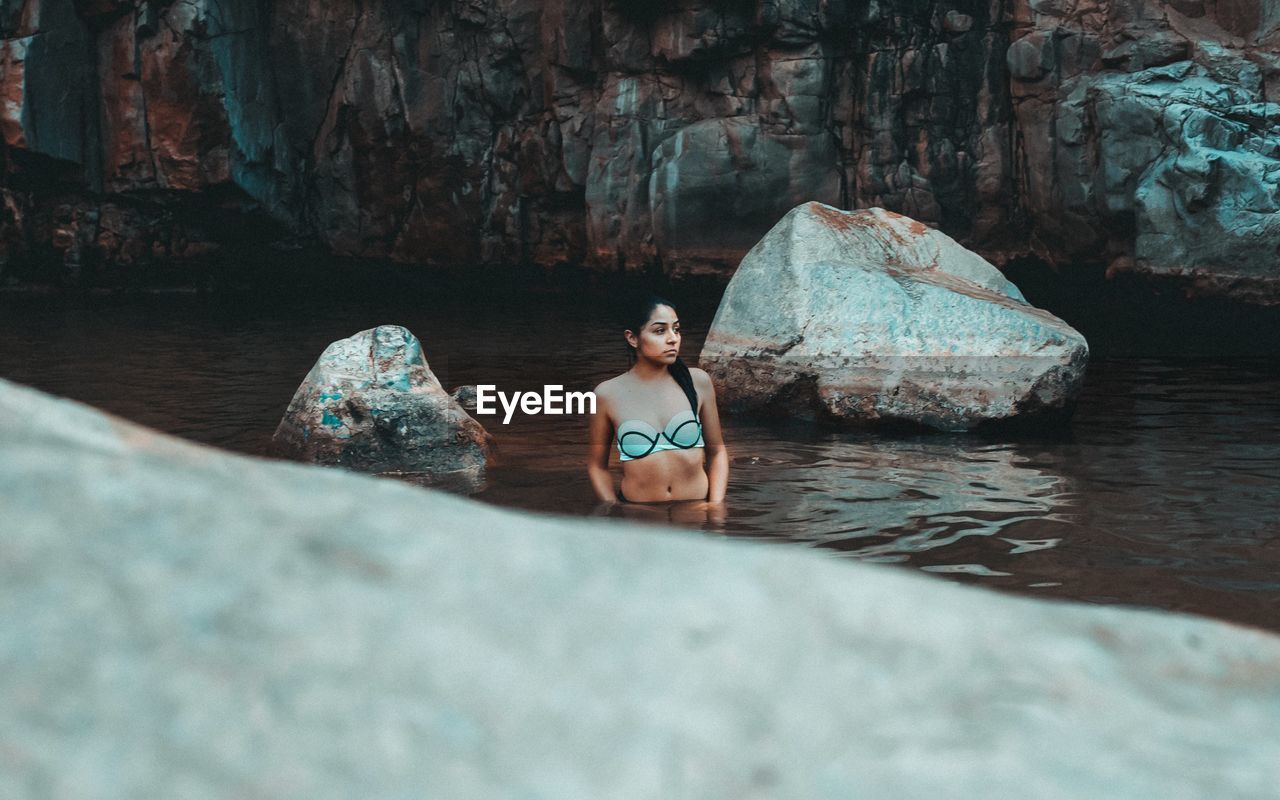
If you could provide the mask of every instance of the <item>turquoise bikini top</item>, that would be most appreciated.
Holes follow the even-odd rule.
[[[653,452],[667,450],[684,450],[703,447],[702,426],[692,410],[685,410],[672,417],[662,432],[657,431],[653,426],[642,420],[631,420],[621,423],[618,429],[617,444],[620,462],[642,458]]]

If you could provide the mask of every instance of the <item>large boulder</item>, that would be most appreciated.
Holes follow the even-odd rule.
[[[1081,386],[1089,352],[1084,338],[1057,317],[1027,304],[1018,290],[991,265],[941,233],[911,219],[880,209],[845,212],[815,202],[792,209],[745,257],[726,290],[702,351],[701,364],[715,379],[722,401],[730,410],[769,412],[847,422],[905,422],[946,430],[967,430],[985,422],[1006,421],[1032,414],[1068,415]]]
[[[1012,597],[883,566],[841,561],[807,550],[594,520],[571,520],[512,512],[398,482],[230,455],[161,435],[0,380],[0,574],[6,621],[0,632],[0,797],[269,797],[280,799],[431,796],[465,798],[746,798],[952,797],[1273,798],[1280,753],[1280,638],[1192,616]]]
[[[362,471],[399,474],[429,482],[446,482],[479,488],[490,451],[490,435],[445,390],[430,369],[418,339],[402,326],[382,325],[333,343],[323,352],[298,389],[272,439],[276,454],[320,464],[338,465]]]

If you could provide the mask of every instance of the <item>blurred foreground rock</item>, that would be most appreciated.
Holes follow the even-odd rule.
[[[429,367],[419,341],[404,327],[386,325],[360,332],[328,346],[299,387],[273,437],[273,450],[280,455],[320,464],[337,465],[365,472],[402,474],[419,481],[480,486],[492,443],[486,431],[447,393]]]
[[[283,800],[426,795],[455,798],[816,798],[884,797],[1273,798],[1280,757],[1280,638],[1192,616],[1018,598],[776,545],[707,539],[694,533],[516,513],[393,481],[231,455],[162,436],[78,405],[0,381],[0,575],[6,622],[0,632],[0,796],[97,798],[266,796]]]
[[[984,423],[1040,416],[1062,418],[1070,413],[1082,384],[1089,349],[1083,337],[1060,319],[1026,303],[1020,292],[993,266],[936,230],[883,209],[844,212],[815,202],[793,209],[746,255],[725,292],[702,351],[700,363],[713,377],[726,408],[846,422],[893,422],[919,424],[943,430],[965,430]]]

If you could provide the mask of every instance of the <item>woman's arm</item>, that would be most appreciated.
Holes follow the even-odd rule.
[[[612,429],[604,398],[600,396],[597,386],[597,409],[589,418],[589,443],[587,461],[587,471],[595,494],[603,503],[618,503],[612,476],[608,468],[612,433]]]
[[[690,369],[700,396],[700,416],[702,424],[704,445],[708,458],[708,502],[718,504],[724,501],[727,490],[729,459],[719,419],[714,386],[708,374],[702,369]]]

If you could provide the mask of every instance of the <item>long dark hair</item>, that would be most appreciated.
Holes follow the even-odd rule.
[[[638,338],[651,317],[653,310],[659,306],[675,307],[672,303],[654,294],[640,296],[633,304],[626,315],[627,326]],[[682,389],[689,401],[696,418],[699,412],[697,391],[694,386],[690,370],[679,356],[668,367],[668,371]],[[629,362],[634,364],[638,357],[637,349],[627,344]]]

